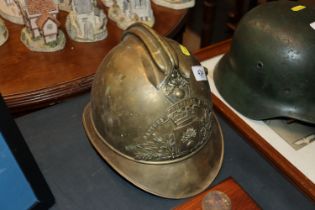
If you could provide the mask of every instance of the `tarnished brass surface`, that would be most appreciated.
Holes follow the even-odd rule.
[[[139,163],[121,155],[113,150],[105,143],[106,139],[104,139],[96,132],[91,115],[91,107],[89,103],[84,110],[83,119],[83,123],[90,141],[95,148],[111,167],[112,167],[125,178],[140,188],[151,193],[162,197],[178,199],[193,196],[205,190],[212,182],[217,175],[222,165],[224,148],[222,132],[215,115],[211,115],[214,121],[211,135],[205,146],[194,155],[183,161],[179,161],[167,164],[157,164]]]
[[[108,54],[101,64],[96,74],[91,93],[91,103],[86,109],[84,115],[84,125],[90,140],[97,150],[111,166],[127,179],[144,190],[163,197],[174,198],[179,198],[191,196],[201,191],[207,187],[217,174],[221,165],[223,154],[223,141],[221,133],[213,114],[208,81],[197,81],[192,72],[192,66],[201,64],[184,48],[174,41],[161,37],[148,27],[141,24],[135,24],[124,33],[121,43]]]

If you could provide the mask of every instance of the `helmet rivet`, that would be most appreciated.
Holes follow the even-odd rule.
[[[291,90],[290,88],[287,88],[284,90],[285,94],[290,94]]]
[[[262,61],[258,61],[256,65],[256,69],[258,70],[262,70],[264,65]]]
[[[185,95],[184,91],[178,88],[176,88],[174,92],[175,96],[178,98],[183,98]]]

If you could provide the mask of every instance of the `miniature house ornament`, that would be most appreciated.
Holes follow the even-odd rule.
[[[70,12],[71,10],[71,1],[73,0],[54,0],[55,3],[58,4],[59,9],[63,11]]]
[[[113,0],[112,5],[109,9],[108,15],[110,19],[111,19],[117,23],[118,27],[124,30],[125,29],[132,24],[136,22],[141,22],[151,27],[153,26],[155,21],[152,9],[150,0]],[[107,4],[111,4],[111,2],[107,0]]]
[[[32,51],[43,52],[51,52],[60,50],[64,48],[66,39],[64,33],[59,29],[60,23],[57,19],[57,15],[59,11],[57,5],[51,0],[25,0],[25,5],[20,4],[21,11],[23,16],[26,27],[22,29],[21,36],[21,40],[27,48],[28,48]]]
[[[0,46],[4,44],[8,38],[8,31],[2,19],[0,19]]]
[[[193,7],[195,4],[195,0],[151,0],[156,4],[165,7],[178,10]]]
[[[72,0],[72,9],[67,17],[66,22],[66,28],[69,36],[74,40],[80,42],[93,42],[105,39],[108,33],[106,26],[107,22],[107,18],[104,12],[96,6],[96,0]]]
[[[29,1],[27,0],[0,0],[0,15],[5,19],[16,24],[25,25],[21,9],[25,7],[25,1]],[[53,0],[55,4],[57,4],[60,10],[70,12],[71,8],[71,1],[73,0]],[[37,0],[39,1],[41,0]]]
[[[114,0],[102,0],[102,2],[106,7],[110,7],[113,6],[114,2]]]
[[[19,3],[23,5],[24,5],[24,0],[0,0],[0,15],[5,19],[16,24],[24,25],[24,21],[18,4]]]

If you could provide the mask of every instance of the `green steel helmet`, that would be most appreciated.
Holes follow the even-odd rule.
[[[253,9],[244,16],[240,22],[234,35],[230,51],[219,61],[214,70],[214,81],[219,93],[229,104],[243,115],[253,119],[259,120],[280,117],[287,117],[315,124],[315,10],[311,8],[300,5],[298,3],[286,1],[280,1],[263,4]]]
[[[153,194],[168,198],[180,198],[192,196],[202,191],[209,186],[218,173],[223,159],[223,139],[219,124],[216,119],[212,109],[209,84],[206,78],[206,73],[195,58],[191,56],[187,49],[174,41],[160,36],[149,27],[142,24],[131,25],[124,33],[121,42],[107,55],[98,68],[92,87],[90,104],[86,107],[83,116],[83,123],[87,134],[91,143],[106,161],[122,176],[140,188]],[[193,68],[198,70],[193,72]]]

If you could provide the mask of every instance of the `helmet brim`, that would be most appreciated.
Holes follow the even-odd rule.
[[[83,115],[83,124],[88,137],[91,143],[97,151],[106,161],[106,162],[122,176],[129,181],[138,187],[150,193],[163,197],[176,199],[190,197],[199,193],[206,189],[212,182],[217,175],[221,167],[223,160],[224,147],[222,131],[218,122],[214,114],[211,115],[214,121],[210,137],[207,143],[195,154],[185,159],[165,164],[148,164],[129,159],[119,154],[113,150],[107,145],[106,140],[99,135],[93,123],[91,108],[89,103],[85,108]]]
[[[233,65],[232,56],[227,52],[219,61],[215,67],[213,73],[214,83],[218,91],[225,101],[241,114],[249,118],[256,120],[265,120],[280,117],[287,117],[310,123],[314,123],[315,121],[314,117],[308,113],[315,113],[315,107],[310,106],[302,101],[297,100],[293,103],[285,103],[268,96],[269,93],[258,92],[253,88],[249,87],[243,79],[238,76],[237,71],[239,67]]]

